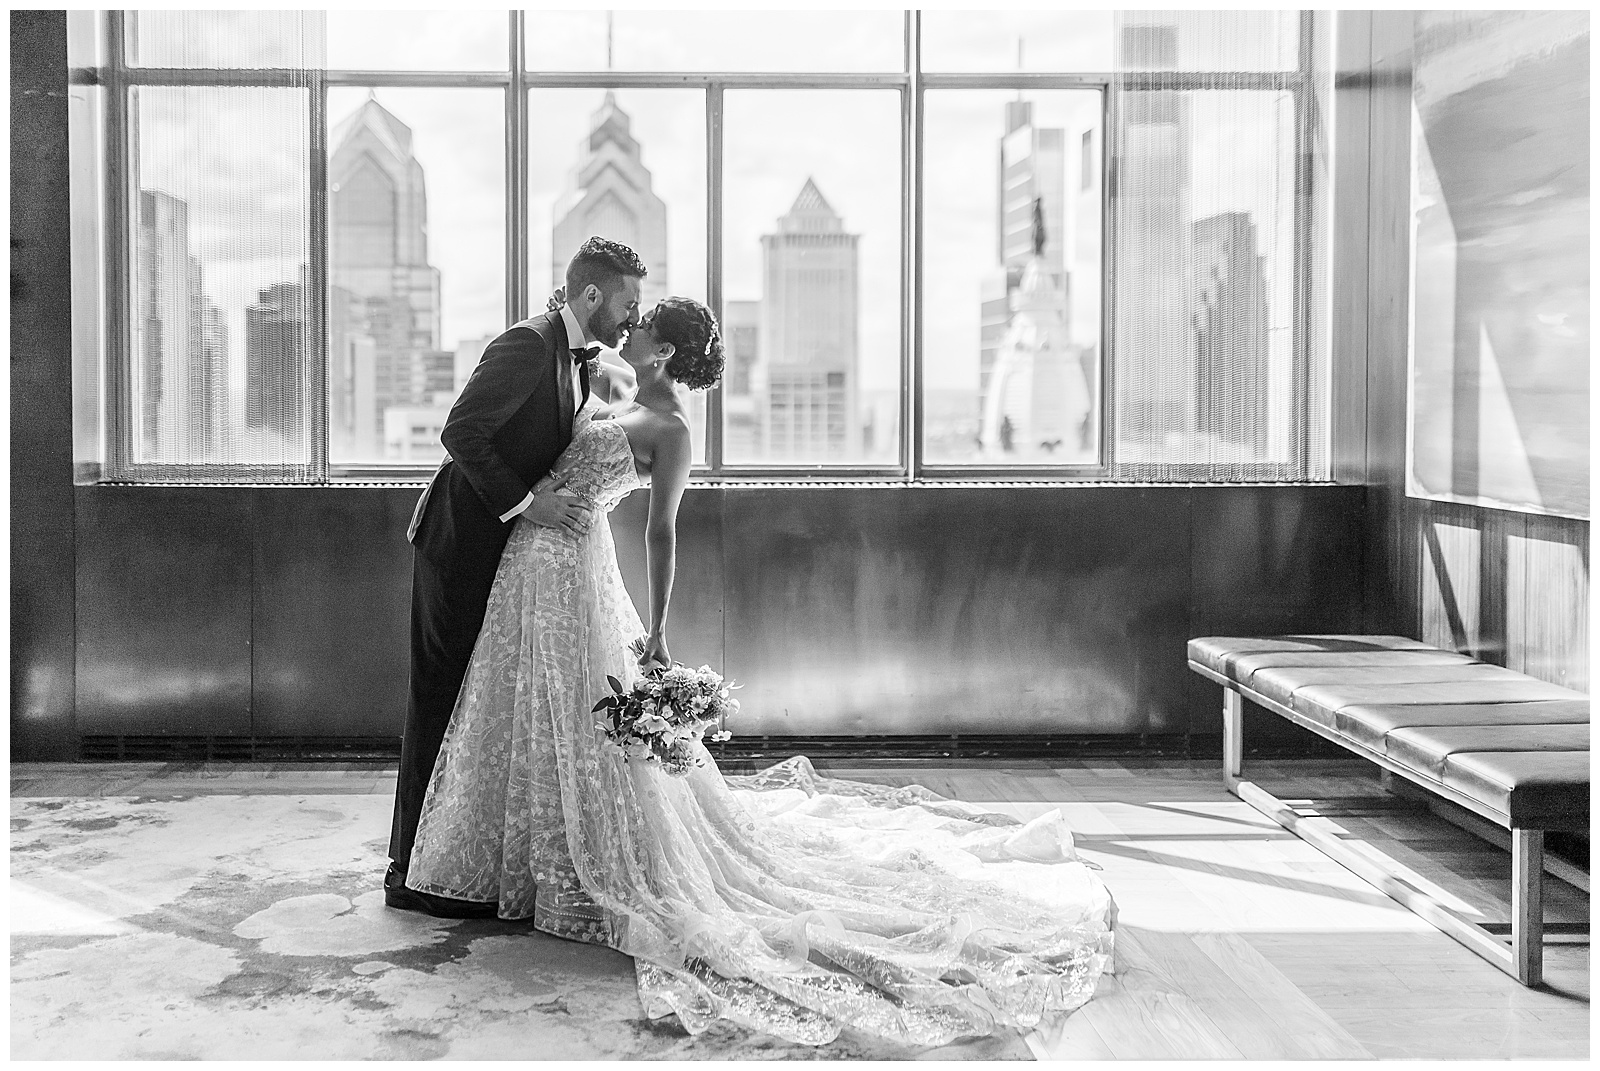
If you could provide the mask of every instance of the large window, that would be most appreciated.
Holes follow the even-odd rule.
[[[697,479],[1308,479],[1326,476],[1323,117],[1327,21],[1299,12],[629,12],[106,12],[99,61],[85,80],[103,94],[105,251],[101,477],[116,480],[324,482],[337,479],[420,479],[443,455],[438,432],[486,343],[513,322],[541,312],[572,251],[592,233],[630,243],[650,267],[645,300],[674,293],[707,301],[721,318],[728,360],[722,386],[693,400]]]
[[[1101,345],[1104,197],[1102,163],[1104,90],[1091,87],[1061,90],[941,89],[927,91],[924,108],[923,241],[923,457],[931,465],[1099,466],[1101,455]]]

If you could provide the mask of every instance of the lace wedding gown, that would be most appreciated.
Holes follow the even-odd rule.
[[[624,757],[604,736],[592,704],[609,691],[607,673],[631,684],[638,671],[627,645],[645,631],[622,582],[605,513],[640,483],[623,427],[592,418],[594,405],[580,413],[573,441],[551,473],[594,507],[594,522],[581,538],[519,519],[504,551],[479,641],[429,786],[409,870],[410,887],[435,894],[498,903],[501,918],[531,918],[540,931],[613,947],[635,958],[639,997],[648,1016],[674,1014],[695,1034],[720,1017],[797,1043],[824,1044],[846,1027],[912,1045],[943,1045],[959,1037],[1035,1025],[1086,1003],[1111,959],[1115,907],[1105,887],[1076,855],[1059,810],[1025,824],[912,787],[898,789],[826,778],[798,756],[751,777],[724,777],[702,748],[703,765],[680,778]]]

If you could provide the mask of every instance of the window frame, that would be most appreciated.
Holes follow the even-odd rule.
[[[313,323],[308,353],[312,440],[306,485],[426,482],[434,468],[410,463],[330,463],[328,456],[327,220],[328,92],[330,88],[500,88],[504,94],[506,309],[509,324],[522,320],[542,297],[529,291],[529,100],[532,89],[700,88],[706,105],[706,304],[721,318],[723,307],[723,104],[726,89],[893,89],[900,97],[901,212],[900,271],[900,398],[897,460],[891,464],[726,464],[723,457],[723,404],[721,384],[707,392],[705,460],[690,475],[693,484],[802,483],[1060,483],[1140,481],[1140,465],[1119,464],[1114,456],[1116,349],[1111,284],[1100,287],[1099,461],[1076,465],[928,463],[923,455],[923,120],[927,91],[1097,89],[1101,94],[1101,278],[1115,262],[1119,91],[1253,89],[1291,92],[1295,116],[1294,249],[1307,248],[1312,151],[1304,142],[1315,97],[1310,86],[1312,11],[1298,11],[1298,64],[1291,72],[923,72],[920,10],[903,11],[903,69],[876,73],[538,72],[526,68],[526,14],[509,10],[507,66],[493,71],[310,70],[139,67],[127,63],[126,11],[106,11],[104,66],[73,76],[104,86],[105,203],[104,434],[103,482],[149,482],[149,466],[132,461],[131,258],[128,115],[134,86],[309,87],[311,165],[307,179],[310,208],[309,272]],[[1310,376],[1308,282],[1312,258],[1297,255],[1294,262],[1292,460],[1250,467],[1262,482],[1319,482],[1308,476]],[[266,466],[242,463],[185,465],[184,474],[195,483],[251,483],[267,471]],[[1202,464],[1190,466],[1162,466],[1168,478],[1207,480]]]

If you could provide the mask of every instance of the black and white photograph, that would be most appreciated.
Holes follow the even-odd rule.
[[[614,8],[12,8],[9,12],[9,1058],[19,1061],[1429,1061],[1590,1060],[1591,10],[664,6]]]

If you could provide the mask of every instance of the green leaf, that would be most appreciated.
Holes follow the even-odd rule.
[[[620,694],[624,692],[623,686],[617,677],[608,674],[606,679],[614,692]]]

